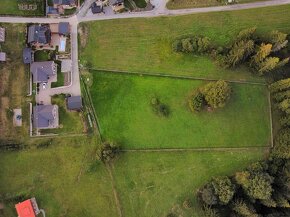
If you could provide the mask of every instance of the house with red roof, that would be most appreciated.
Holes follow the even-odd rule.
[[[17,211],[18,217],[36,217],[40,212],[40,211],[36,202],[36,200],[35,198],[31,198],[31,199],[26,200],[15,205],[16,211]]]

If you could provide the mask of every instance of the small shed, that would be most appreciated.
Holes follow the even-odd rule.
[[[70,96],[72,97],[68,97],[67,102],[67,106],[69,110],[81,110],[82,106],[82,100],[81,96]]]
[[[4,52],[0,52],[0,62],[5,62],[6,60],[6,53]]]
[[[96,14],[104,12],[103,11],[103,9],[102,5],[99,5],[95,2],[94,2],[91,7],[91,10],[93,14]]]
[[[5,42],[5,28],[1,27],[0,28],[0,42]]]
[[[32,61],[32,49],[27,47],[23,49],[23,63],[26,64],[30,64]]]

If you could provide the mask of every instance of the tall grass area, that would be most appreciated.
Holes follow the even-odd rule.
[[[3,15],[30,16],[44,16],[45,14],[45,0],[27,0],[23,1],[19,0],[1,0],[0,14]],[[18,4],[32,5],[37,5],[37,9],[35,10],[19,10]]]
[[[200,187],[214,176],[221,175],[231,175],[236,171],[241,170],[251,163],[261,159],[263,154],[261,150],[259,151],[220,152],[195,152],[151,153],[132,153],[122,154],[114,166],[114,176],[116,180],[116,185],[119,195],[124,216],[129,217],[142,217],[165,216],[172,211],[180,216],[189,217],[199,217],[204,216],[200,211],[196,196],[197,190]],[[184,209],[182,204],[187,197],[193,201],[191,209]]]
[[[228,0],[170,0],[167,4],[167,8],[170,9],[175,9],[192,8],[205,7],[218,6],[227,5]],[[266,0],[236,0],[234,4],[250,3],[254,2],[263,1],[268,1]]]
[[[123,146],[123,148],[133,148],[137,149],[148,148],[190,148],[213,147],[232,147],[265,146],[270,144],[270,129],[269,112],[267,96],[267,87],[262,85],[232,84],[233,88],[233,93],[230,100],[224,108],[211,112],[205,111],[194,115],[189,109],[187,100],[193,90],[205,84],[205,82],[199,81],[176,79],[134,76],[119,74],[104,73],[96,71],[92,71],[93,77],[93,84],[91,88],[91,94],[94,106],[99,119],[102,136],[106,139],[115,141]],[[169,117],[161,117],[155,114],[152,108],[151,102],[153,98],[157,98],[169,107],[170,114]]]
[[[290,32],[290,5],[282,5],[284,6],[225,12],[196,14],[183,16],[178,16],[151,18],[124,19],[92,22],[80,25],[88,30],[89,34],[87,40],[87,44],[83,43],[83,47],[80,46],[80,57],[82,63],[86,63],[91,67],[98,69],[123,70],[127,71],[171,74],[178,75],[185,75],[206,78],[218,78],[237,80],[242,80],[261,81],[261,78],[252,76],[246,68],[240,68],[235,71],[229,70],[225,70],[219,67],[208,57],[174,53],[171,48],[171,44],[176,37],[192,34],[208,36],[219,45],[225,45],[230,43],[241,29],[257,26],[259,35],[276,29],[288,33]]]
[[[24,194],[24,199],[32,197],[36,197],[39,206],[45,210],[47,216],[77,216],[88,217],[95,216],[101,213],[105,217],[117,216],[109,175],[102,164],[94,165],[96,140],[83,137],[76,137],[71,139],[67,138],[56,139],[47,147],[16,152],[12,152],[0,153],[0,162],[1,166],[0,171],[0,187],[1,197],[6,195],[19,195]],[[17,199],[4,202],[5,208],[2,217],[7,217],[16,216],[15,204],[21,201],[21,199]]]

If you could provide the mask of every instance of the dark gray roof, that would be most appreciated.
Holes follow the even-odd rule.
[[[75,4],[75,0],[53,0],[53,4],[64,5],[70,5]]]
[[[28,43],[34,43],[49,44],[51,40],[51,32],[48,25],[30,25],[28,31]]]
[[[27,47],[23,49],[23,60],[24,64],[30,64],[32,61],[32,49]]]
[[[67,102],[68,109],[73,110],[78,110],[82,108],[82,100],[81,96],[70,96],[72,97],[68,97]]]
[[[49,128],[53,123],[57,117],[54,116],[54,111],[56,108],[56,106],[52,105],[37,105],[33,107],[33,124],[35,128]]]
[[[46,10],[46,14],[49,15],[54,15],[55,13],[55,15],[59,14],[59,13],[58,9],[51,6],[47,6]]]
[[[37,83],[48,82],[49,77],[56,74],[57,72],[57,68],[56,64],[52,61],[45,61],[43,62],[33,62],[30,66],[30,72],[32,73],[33,77],[33,82]]]
[[[60,34],[65,35],[69,34],[69,23],[67,22],[60,22],[59,25],[59,31],[58,29],[59,33]]]
[[[101,13],[103,10],[102,6],[97,5],[96,2],[94,2],[91,7],[91,10],[93,14]]]

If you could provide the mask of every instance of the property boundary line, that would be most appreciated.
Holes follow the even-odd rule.
[[[83,69],[87,70],[91,70],[99,72],[104,72],[118,74],[124,74],[138,76],[139,76],[158,77],[176,79],[192,80],[211,81],[215,81],[222,80],[220,79],[216,79],[206,78],[196,77],[181,75],[174,75],[157,73],[139,72],[134,72],[119,70],[110,70],[98,68],[99,69],[93,68],[84,67]],[[265,86],[268,84],[260,82],[242,81],[234,80],[222,79],[223,80],[231,83],[246,84],[258,85]]]
[[[121,152],[162,152],[190,152],[188,151],[194,152],[199,151],[197,152],[208,151],[224,152],[231,151],[239,151],[258,150],[267,150],[271,147],[265,146],[267,147],[258,147],[252,146],[254,147],[232,147],[224,148],[226,147],[221,148],[217,147],[209,148],[210,147],[200,148],[165,148],[141,149],[122,149]]]

